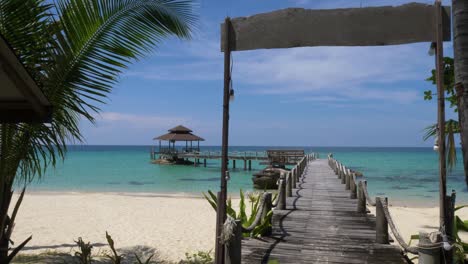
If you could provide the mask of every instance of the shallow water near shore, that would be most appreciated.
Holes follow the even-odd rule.
[[[56,169],[49,169],[41,181],[34,181],[28,188],[32,191],[63,192],[105,192],[179,194],[197,195],[209,189],[215,191],[219,189],[220,160],[208,160],[207,167],[186,165],[158,165],[150,163],[150,146],[71,146],[64,162],[59,164]],[[438,205],[438,156],[431,148],[398,148],[376,147],[281,147],[285,148],[304,149],[308,152],[319,152],[321,158],[326,158],[328,153],[333,153],[335,157],[351,168],[362,172],[368,181],[369,192],[373,195],[386,196],[394,203],[427,206]],[[252,190],[252,174],[263,168],[257,161],[252,161],[252,171],[244,171],[242,162],[238,160],[236,169],[231,169],[231,179],[228,184],[230,193],[236,196],[240,189],[247,190]],[[449,192],[453,189],[457,192],[457,203],[468,202],[468,193],[465,185],[462,167],[460,163],[448,175],[447,183]],[[277,147],[232,147],[229,151],[263,151]],[[220,147],[202,147],[202,151],[220,151]]]

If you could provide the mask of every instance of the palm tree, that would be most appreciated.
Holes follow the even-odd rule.
[[[34,178],[43,176],[44,170],[49,166],[53,166],[66,155],[66,143],[81,141],[82,137],[78,125],[81,118],[94,122],[93,115],[99,112],[99,108],[118,79],[119,74],[132,62],[151,52],[162,41],[170,35],[185,39],[190,38],[197,18],[194,12],[193,2],[188,0],[22,0],[0,0],[0,33],[10,44],[21,61],[29,71],[53,106],[53,114],[51,124],[0,124],[0,263],[8,263],[31,238],[31,236],[12,250],[10,240],[16,214],[24,194],[24,188],[10,216],[9,213],[14,186],[25,186]]]
[[[468,185],[468,54],[467,50],[468,44],[468,1],[464,0],[452,0],[453,26],[453,41],[455,73],[455,84],[462,84],[461,89],[456,93],[460,96],[458,101],[460,128],[460,136],[462,145],[463,163],[464,167],[466,184]]]

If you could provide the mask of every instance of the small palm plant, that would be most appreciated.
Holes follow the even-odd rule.
[[[120,74],[134,61],[148,54],[167,37],[174,36],[184,39],[189,39],[196,21],[192,0],[4,0],[0,0],[0,33],[9,43],[18,57],[42,90],[52,105],[53,110],[52,121],[48,124],[0,124],[0,249],[10,249],[11,231],[14,225],[13,218],[8,214],[13,193],[13,183],[28,183],[35,178],[43,176],[45,169],[50,166],[55,166],[58,161],[64,158],[67,150],[67,143],[83,140],[79,127],[80,120],[94,121],[94,115],[100,111],[99,105],[105,102],[107,96],[117,82]],[[5,264],[9,263],[31,238],[29,238],[12,250],[0,250],[0,263]]]

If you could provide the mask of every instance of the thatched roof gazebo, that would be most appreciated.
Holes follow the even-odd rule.
[[[182,150],[184,152],[200,152],[200,147],[199,142],[205,140],[198,136],[193,134],[191,129],[188,128],[180,125],[168,130],[169,133],[156,137],[152,140],[159,140],[159,154],[176,154],[177,150],[174,144],[178,141],[185,141],[186,145]],[[168,141],[169,145],[168,148],[161,148],[161,141]],[[195,148],[193,145],[194,140],[197,142],[197,146]],[[190,141],[190,146],[188,145]]]

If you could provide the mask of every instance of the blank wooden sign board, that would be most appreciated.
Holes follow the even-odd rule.
[[[418,3],[412,3],[394,7],[390,6],[376,7],[317,10],[297,8],[291,8],[245,17],[231,18],[230,51],[236,51],[262,49],[314,46],[370,46],[391,45],[420,42],[436,42],[435,30],[436,26],[435,15],[435,6]],[[443,7],[443,41],[450,40],[450,7]],[[221,50],[224,51],[225,27],[224,22],[221,26]]]

